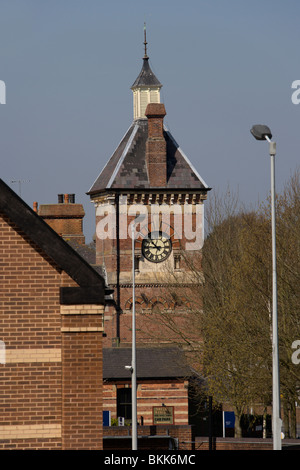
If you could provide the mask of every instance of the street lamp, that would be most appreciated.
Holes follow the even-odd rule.
[[[273,370],[272,379],[273,377],[273,406],[272,413],[273,435],[273,450],[281,450],[281,428],[282,422],[280,416],[280,391],[279,368],[278,328],[277,299],[277,283],[276,260],[276,223],[275,200],[275,165],[276,143],[271,141],[272,135],[270,129],[264,125],[254,125],[251,130],[252,135],[258,140],[265,140],[269,142],[269,152],[271,160],[271,208],[272,230],[272,274],[273,280],[272,295],[273,299],[272,304],[272,348]]]
[[[132,223],[132,279],[132,340],[132,361],[131,365],[132,383],[132,450],[137,450],[137,395],[136,382],[137,378],[136,363],[136,338],[135,299],[135,257],[134,253],[135,249],[135,225],[136,224]]]

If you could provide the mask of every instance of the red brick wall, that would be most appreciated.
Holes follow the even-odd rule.
[[[60,302],[60,286],[74,286],[74,282],[3,215],[0,220],[0,340],[5,343],[6,362],[0,365],[0,449],[31,449],[96,448],[102,448],[102,342],[102,306],[83,306],[81,312],[63,311]],[[76,400],[76,407],[70,405]]]
[[[167,406],[174,407],[174,425],[188,425],[188,383],[182,380],[162,380],[150,380],[138,381],[137,388],[137,415],[139,424],[149,425],[153,425],[153,407],[162,406],[162,403]],[[125,384],[108,382],[104,383],[103,400],[103,409],[111,411],[111,418],[117,418],[117,388],[127,387],[131,384]]]
[[[81,244],[85,244],[85,238],[83,232],[83,220],[85,213],[82,204],[64,203],[59,203],[57,204],[45,204],[41,205],[37,212],[48,224],[55,231],[66,239],[71,239]]]
[[[63,373],[62,386],[62,407],[63,411],[62,438],[62,443],[63,449],[78,450],[82,449],[87,450],[97,450],[102,449],[102,392],[103,384],[101,363],[102,365],[102,351],[101,336],[99,333],[85,332],[72,332],[70,333],[63,333],[62,350]]]
[[[80,239],[84,239],[83,230],[82,232],[83,225],[82,220],[76,219],[62,219],[52,219],[48,218],[50,219],[45,219],[45,220],[51,228],[56,231],[59,235],[66,236],[74,236]]]
[[[6,352],[6,365],[0,364],[1,381],[0,394],[1,411],[0,416],[0,448],[39,447],[57,448],[61,445],[59,428],[61,420],[61,375],[60,352],[61,345],[60,324],[59,286],[61,281],[61,275],[58,268],[51,263],[46,257],[21,234],[17,233],[5,218],[0,219],[1,299],[0,324],[1,340],[5,342]],[[29,426],[35,426],[36,431],[29,440]],[[4,439],[5,431],[7,436],[14,436],[10,439]],[[43,351],[47,362],[42,362]],[[27,355],[32,351],[32,358]],[[25,439],[19,438],[24,435]]]
[[[155,436],[167,436],[178,440],[178,450],[194,450],[194,440],[193,427],[189,425],[173,425],[161,425],[159,426],[138,426],[137,431],[139,437],[146,436],[144,437]],[[123,437],[128,436],[127,447],[124,446],[121,448],[129,450],[131,449],[131,427],[125,426],[112,426],[108,427],[104,427],[104,437],[123,436]],[[106,447],[109,449],[117,448],[120,441],[116,440],[116,441],[111,440],[109,445]],[[144,448],[148,450],[151,443],[151,441],[147,440]],[[138,441],[138,445],[142,443]],[[168,448],[163,449],[168,451]]]
[[[120,316],[114,306],[106,307],[105,320],[105,332],[107,336],[104,341],[104,347],[110,347],[115,344],[118,334],[122,345],[131,344],[131,325],[132,319],[131,315],[132,281],[132,240],[127,231],[127,238],[118,240],[117,237],[101,239],[97,236],[96,241],[96,255],[98,264],[104,263],[108,277],[108,284],[114,288],[114,299],[120,307]],[[170,297],[170,290],[162,287],[157,280],[157,273],[160,269],[164,275],[161,281],[165,283],[168,275],[164,263],[155,266],[152,262],[153,272],[147,273],[147,279],[141,282],[136,274],[136,287],[137,341],[147,343],[159,340],[163,342],[176,340],[176,335],[170,336],[171,331],[166,329],[162,330],[161,319],[154,315],[153,307],[156,302],[158,308],[165,309],[167,314],[171,315],[183,324],[187,319],[183,315],[188,305],[183,302],[181,306],[174,309],[174,302]],[[174,234],[174,214],[171,214],[170,220],[171,228],[165,227],[170,233],[173,249],[173,253],[170,258],[181,254],[181,246],[184,250],[186,238],[179,239]],[[137,239],[135,246],[135,255],[141,255],[141,239]],[[187,297],[185,288],[180,292],[177,286],[178,297]],[[96,225],[104,219],[107,215],[96,215]],[[181,271],[185,270],[184,260],[181,255],[180,267]],[[127,226],[136,218],[131,215],[127,217]],[[147,297],[150,303],[141,302],[142,295]],[[149,216],[150,223],[151,205],[147,205]],[[118,209],[113,205],[111,211]],[[127,206],[128,211],[133,206]],[[195,214],[193,214],[193,223],[195,220]],[[149,231],[153,230],[149,224]],[[184,236],[184,226],[182,230]],[[115,224],[115,218],[112,223]]]
[[[153,425],[153,406],[162,406],[162,402],[166,406],[174,407],[174,425],[188,425],[188,389],[187,384],[183,381],[175,381],[169,382],[166,380],[158,380],[154,382],[156,383],[146,382],[138,384],[137,395],[137,412],[140,423],[142,416],[144,425]]]

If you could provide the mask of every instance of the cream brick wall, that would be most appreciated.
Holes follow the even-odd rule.
[[[19,363],[26,363],[49,362],[61,362],[61,349],[54,348],[52,349],[22,349],[6,350],[6,364]]]
[[[35,425],[10,425],[0,426],[0,439],[11,439],[48,438],[61,438],[61,424],[37,424]]]

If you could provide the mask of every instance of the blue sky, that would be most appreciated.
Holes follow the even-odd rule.
[[[21,195],[30,206],[37,200],[39,204],[56,202],[58,193],[76,193],[76,202],[83,203],[86,213],[83,229],[89,242],[95,230],[94,208],[86,194],[133,120],[131,86],[141,69],[143,53],[143,23],[147,23],[148,51],[151,67],[163,85],[162,97],[167,113],[165,122],[181,147],[208,185],[221,194],[231,187],[246,205],[255,204],[268,195],[270,186],[270,168],[267,143],[255,142],[249,130],[255,122],[269,125],[277,144],[276,169],[276,185],[279,192],[299,163],[300,141],[300,106],[292,103],[292,82],[300,79],[299,45],[300,41],[300,3],[295,0],[188,0],[184,2],[176,0],[101,0],[0,0],[0,79],[6,83],[6,105],[0,105],[0,132],[1,178],[18,193],[19,189],[11,180],[22,180]]]

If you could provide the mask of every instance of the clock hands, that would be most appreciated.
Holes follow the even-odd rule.
[[[160,235],[155,237],[150,235],[150,236],[144,239],[142,246],[143,254],[148,261],[156,262],[160,262],[165,260],[170,254],[172,249],[170,240]]]
[[[164,249],[162,248],[165,246],[161,245],[163,246],[158,246],[156,242],[155,244],[152,240],[149,244],[149,246],[152,246],[158,250]]]

